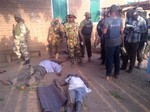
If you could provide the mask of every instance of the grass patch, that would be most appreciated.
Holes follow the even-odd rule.
[[[4,98],[0,97],[0,101],[4,101]]]
[[[110,95],[117,99],[124,101],[125,99],[120,95],[119,94],[117,91],[109,91]]]

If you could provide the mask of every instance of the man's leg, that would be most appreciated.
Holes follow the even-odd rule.
[[[14,53],[18,56],[18,59],[20,59],[22,54],[21,55],[20,48],[20,40],[18,39],[14,39],[14,44],[13,49]]]
[[[138,64],[138,68],[141,68],[142,63],[143,59],[143,55],[142,55],[144,47],[144,43],[146,42],[141,41],[139,44],[137,51],[137,58]]]
[[[1,80],[2,83],[6,85],[17,85],[15,86],[25,85],[28,81],[30,78],[30,72],[28,71],[24,71],[12,79],[10,80]]]
[[[29,64],[30,63],[29,54],[27,47],[27,45],[25,41],[21,41],[20,43],[21,49],[20,47],[21,53],[22,53],[25,60],[24,64]]]
[[[125,42],[125,48],[127,53],[125,53],[127,54],[122,56],[122,61],[121,70],[126,70],[128,64],[128,60],[130,56],[131,52],[130,54],[131,50],[131,44],[127,42]]]
[[[114,59],[113,53],[114,55],[114,47],[105,47],[105,51],[106,55],[105,53],[106,59],[106,64],[105,62],[106,68],[106,76],[109,76],[105,78],[110,79],[108,77],[112,75],[112,65],[114,60],[113,57]]]
[[[92,54],[91,49],[91,39],[89,38],[87,39],[85,39],[85,44],[87,52],[88,58],[88,60],[90,63]]]
[[[102,62],[101,63],[102,65],[105,64],[105,44],[104,40],[100,40],[102,41],[101,44],[101,56]]]
[[[120,45],[115,47],[114,58],[114,63],[115,67],[114,72],[114,77],[117,78],[120,72],[120,58],[119,53],[120,55]]]
[[[150,52],[150,46],[147,42],[147,44],[144,51],[143,57],[144,59],[148,59],[147,55],[148,57],[148,54],[149,50]]]
[[[85,98],[85,97],[87,94],[84,88],[79,88],[75,89],[76,93],[75,98],[75,104],[76,108],[75,106],[76,112],[81,112],[82,110],[83,101]]]
[[[131,50],[130,60],[130,64],[129,68],[128,73],[131,73],[134,67],[136,59],[137,51],[139,43],[132,43]]]
[[[75,94],[76,94],[74,90],[68,90],[68,95],[67,108],[67,112],[73,112],[74,110],[75,98]]]
[[[46,74],[46,72],[45,68],[41,66],[37,66],[36,68],[35,66],[35,70],[34,75],[33,73],[27,84],[30,86],[36,83],[37,82],[38,82],[43,79],[45,74]]]

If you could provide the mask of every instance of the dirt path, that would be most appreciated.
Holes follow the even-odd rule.
[[[71,67],[69,62],[65,62],[62,64],[63,68],[63,72],[64,76],[58,77],[54,74],[50,75],[51,74],[47,74],[44,78],[42,82],[42,84],[46,85],[51,84],[53,79],[57,78],[61,81],[67,74],[71,73],[75,73],[80,74],[87,79],[89,83],[92,90],[92,91],[88,96],[87,105],[89,112],[150,112],[150,83],[146,82],[146,78],[150,76],[145,75],[144,70],[141,70],[135,69],[133,73],[131,74],[126,73],[125,71],[121,71],[121,76],[120,74],[119,79],[113,79],[109,81],[105,80],[105,69],[101,69],[102,67],[97,60],[98,56],[97,54],[94,54],[92,63],[86,62],[83,66],[79,66],[76,64],[72,67]],[[0,112],[41,112],[40,107],[39,101],[37,95],[36,90],[34,87],[30,88],[28,88],[24,91],[20,91],[15,87],[3,86],[0,82]],[[5,79],[9,78],[14,77],[16,73],[18,70],[18,64],[15,63],[17,62],[12,62],[14,63],[9,64],[7,68],[4,68],[8,71],[6,73],[0,74],[0,79]],[[32,60],[32,62],[35,66],[41,60],[46,59],[46,57],[42,57],[40,58],[36,58]],[[145,65],[142,67],[145,67],[146,63],[145,61]],[[23,67],[24,70],[27,67]]]

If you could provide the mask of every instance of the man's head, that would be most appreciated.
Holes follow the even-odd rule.
[[[57,26],[55,25],[59,24],[59,21],[56,17],[54,20],[53,18],[51,25],[53,26]]]
[[[139,15],[144,16],[144,11],[142,7],[137,7],[136,10],[139,14]]]
[[[133,14],[133,19],[136,20],[137,20],[138,16],[139,16],[139,12],[137,11],[136,10]]]
[[[115,16],[119,15],[118,14],[118,9],[119,9],[117,5],[112,5],[110,8],[109,13],[110,11],[110,15]]]
[[[141,13],[145,12],[144,11],[142,7],[137,7],[136,10],[137,11]]]
[[[22,20],[22,16],[19,14],[14,14],[14,19],[15,17],[16,22],[20,22]]]
[[[85,12],[85,15],[86,19],[91,19],[91,13],[89,12]]]
[[[76,16],[72,13],[68,15],[69,21],[70,22],[74,22],[76,18]]]

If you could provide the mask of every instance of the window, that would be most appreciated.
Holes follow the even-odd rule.
[[[94,22],[98,22],[99,21],[100,13],[100,0],[90,0],[90,6],[91,20]]]
[[[62,20],[63,23],[66,19],[67,11],[67,0],[51,0],[52,4],[52,10],[53,16],[54,18],[58,18],[60,16]]]

